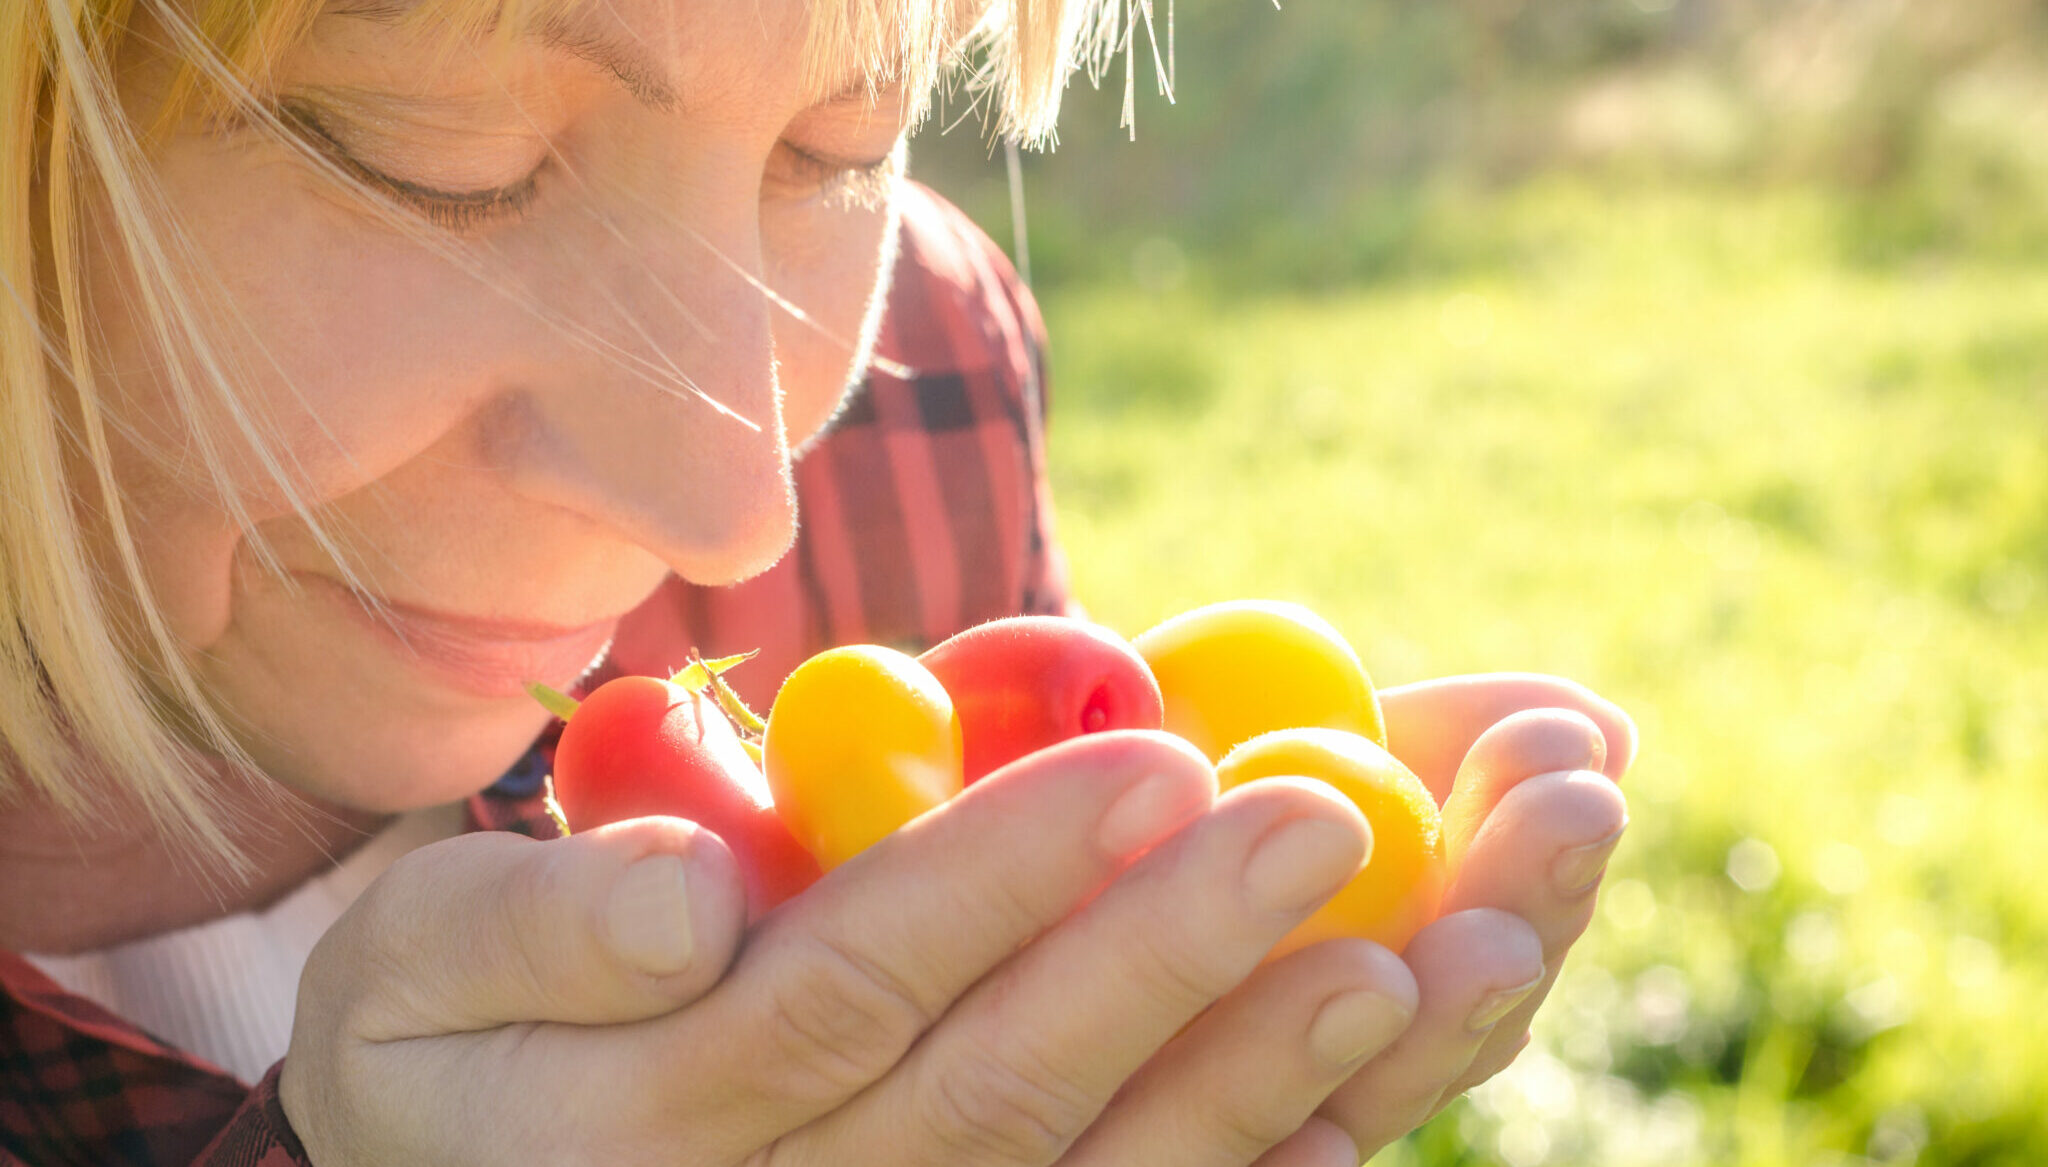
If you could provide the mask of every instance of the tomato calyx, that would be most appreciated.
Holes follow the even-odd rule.
[[[557,718],[565,722],[577,711],[581,703],[576,699],[542,682],[534,681],[525,684],[526,692]],[[573,833],[564,811],[557,797],[553,775],[549,773],[543,777],[542,794],[542,810],[556,827],[559,837],[567,837]]]
[[[758,747],[767,725],[723,679],[722,673],[758,654],[757,650],[707,661],[692,647],[685,668],[672,676],[670,681],[701,694],[708,690],[738,731],[743,743]]]
[[[742,747],[758,767],[763,762],[761,747],[766,724],[723,679],[722,673],[758,655],[758,650],[707,660],[692,646],[685,667],[669,676],[668,681],[699,695],[709,693],[732,723]],[[583,702],[542,682],[532,681],[525,684],[526,692],[558,719],[566,723],[576,714]],[[542,808],[564,838],[574,833],[556,793],[553,774],[543,778]]]
[[[707,660],[693,647],[689,652],[686,666],[668,677],[669,682],[701,695],[708,692],[744,737],[757,745],[766,724],[721,677],[723,673],[757,655],[758,650]],[[542,682],[526,682],[526,692],[557,718],[566,723],[582,704],[578,700]]]

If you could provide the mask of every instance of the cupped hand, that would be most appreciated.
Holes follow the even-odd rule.
[[[321,1167],[390,1162],[829,1165],[1174,1163],[1198,1167],[1334,1167],[1356,1163],[1507,1063],[1591,907],[1591,887],[1626,815],[1614,783],[1635,748],[1628,718],[1584,689],[1545,677],[1497,676],[1434,682],[1385,693],[1392,746],[1446,802],[1449,841],[1458,865],[1444,917],[1418,935],[1402,960],[1365,940],[1324,943],[1261,966],[1268,948],[1355,871],[1370,831],[1347,802],[1314,782],[1260,782],[1218,798],[1208,763],[1164,734],[1112,733],[1068,743],[1008,767],[839,869],[742,938],[743,903],[733,862],[715,838],[674,820],[643,820],[544,845],[507,836],[470,836],[421,850],[396,867],[331,931],[309,964],[281,1091],[287,1113]]]
[[[907,1165],[1173,1163],[1304,1167],[1351,1154],[1352,1136],[1312,1114],[1326,1097],[1399,1034],[1417,1008],[1416,983],[1399,959],[1367,942],[1326,944],[1260,968],[1268,949],[1358,869],[1370,830],[1348,802],[1317,783],[1274,781],[1216,796],[1213,770],[1194,750],[1163,734],[1110,733],[1066,743],[1006,768],[845,865],[762,921],[741,945],[743,902],[730,857],[713,837],[674,820],[642,820],[551,843],[472,835],[423,849],[393,868],[330,932],[309,962],[280,1096],[313,1161],[327,1167],[380,1163]]]
[[[1335,1092],[1319,1113],[1351,1136],[1357,1158],[1366,1157],[1430,1118],[1458,1095],[1504,1069],[1527,1042],[1531,1018],[1554,982],[1567,952],[1590,922],[1596,886],[1628,820],[1618,783],[1634,757],[1637,734],[1625,712],[1583,687],[1557,678],[1526,674],[1491,674],[1443,679],[1383,691],[1391,751],[1413,768],[1443,803],[1447,849],[1454,870],[1441,917],[1414,937],[1404,954],[1419,987],[1420,1007],[1412,1027]]]

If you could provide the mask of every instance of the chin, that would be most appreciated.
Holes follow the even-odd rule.
[[[423,719],[420,725],[387,722],[355,733],[299,742],[293,749],[264,748],[252,741],[252,755],[266,774],[291,790],[343,809],[378,814],[396,814],[461,800],[492,785],[523,755],[546,724],[549,715],[535,704],[530,712],[517,708],[501,717],[453,722],[445,718]]]

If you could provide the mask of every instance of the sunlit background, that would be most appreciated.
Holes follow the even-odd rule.
[[[1175,104],[1158,97],[1141,41],[1135,143],[1118,127],[1124,76],[1073,94],[1058,151],[1022,162],[1031,270],[1049,319],[1058,515],[1081,595],[1097,617],[1129,633],[1203,600],[1264,594],[1306,600],[1347,631],[1382,684],[1472,669],[1540,669],[1584,678],[1633,710],[1645,734],[1629,787],[1634,823],[1598,913],[1519,1064],[1377,1163],[1630,1166],[2048,1165],[2048,909],[2036,887],[2048,831],[2048,5],[2017,0],[1447,0],[1179,0],[1174,33]],[[971,121],[915,143],[913,168],[1011,242],[1010,185]]]

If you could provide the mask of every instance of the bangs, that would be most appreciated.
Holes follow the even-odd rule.
[[[930,108],[932,95],[974,48],[988,42],[991,32],[1005,25],[1009,2],[1000,0],[813,0],[801,67],[803,89],[814,100],[823,100],[845,91],[848,77],[866,88],[871,99],[885,89],[900,88],[912,125],[921,122]]]
[[[998,135],[1035,143],[1049,140],[1064,82],[1076,64],[1096,64],[1103,42],[1128,46],[1129,10],[1134,7],[1150,20],[1151,0],[817,0],[811,0],[802,60],[795,64],[806,92],[818,101],[842,94],[850,77],[872,95],[899,88],[914,125],[930,111],[933,94],[963,81],[971,99]],[[590,0],[196,0],[186,31],[199,44],[179,46],[183,64],[170,89],[162,120],[174,120],[196,101],[210,112],[225,112],[261,83],[285,52],[309,33],[317,18],[329,11],[367,17],[446,39],[448,45],[518,36],[557,22]]]
[[[208,115],[226,114],[247,99],[249,89],[262,87],[281,57],[310,33],[316,21],[325,13],[352,15],[442,38],[449,47],[495,35],[512,37],[561,17],[588,0],[202,0],[196,0],[190,20],[173,33],[180,65],[157,121],[159,126],[176,121],[197,102]]]

